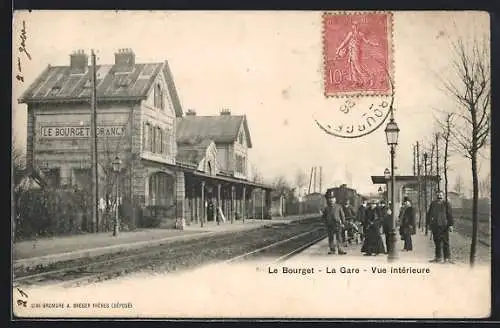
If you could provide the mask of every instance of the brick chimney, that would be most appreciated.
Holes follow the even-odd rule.
[[[188,116],[196,116],[196,111],[193,109],[188,109],[185,115]]]
[[[221,110],[220,114],[221,116],[225,116],[225,115],[229,116],[231,115],[231,111],[229,109],[225,108]]]
[[[127,49],[120,49],[116,52],[115,53],[115,71],[118,72],[130,72],[132,71],[135,64],[135,53],[129,48],[125,48]]]
[[[70,55],[70,73],[73,74],[83,74],[85,73],[88,66],[88,57],[82,49],[75,51],[71,54]]]

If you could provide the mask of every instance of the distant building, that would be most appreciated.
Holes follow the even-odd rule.
[[[304,195],[303,200],[303,211],[306,213],[313,213],[320,212],[322,208],[326,207],[326,200],[323,193],[312,193],[310,194]]]
[[[272,216],[277,216],[281,217],[285,215],[286,215],[286,202],[285,195],[275,191],[274,190],[271,194],[272,199],[271,212]]]
[[[111,163],[117,155],[123,162],[120,174],[120,187],[123,198],[141,206],[161,206],[171,209],[172,218],[186,218],[187,222],[206,218],[205,206],[208,199],[216,200],[227,218],[246,215],[254,204],[253,191],[259,189],[266,191],[264,202],[267,214],[271,207],[270,187],[249,181],[247,173],[247,151],[252,145],[246,115],[236,116],[224,109],[218,116],[197,116],[193,109],[184,115],[168,62],[146,63],[136,63],[134,51],[127,49],[122,49],[115,53],[115,63],[96,66],[97,86],[97,124],[100,189],[100,199],[105,192],[105,185],[112,175]],[[28,105],[27,140],[27,164],[29,168],[40,169],[53,184],[59,186],[88,186],[91,181],[90,120],[91,75],[87,55],[81,50],[70,55],[69,66],[47,66],[23,94],[19,101]]]

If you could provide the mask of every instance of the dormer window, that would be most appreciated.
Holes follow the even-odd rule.
[[[240,144],[242,145],[244,144],[243,139],[243,132],[240,132],[238,139]]]
[[[159,83],[155,85],[154,92],[154,107],[161,109],[164,109],[164,104],[162,90],[161,86]]]

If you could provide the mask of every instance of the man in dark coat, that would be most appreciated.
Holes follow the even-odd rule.
[[[347,253],[341,247],[342,236],[341,236],[344,224],[345,224],[345,216],[341,205],[337,204],[335,197],[332,192],[328,192],[324,195],[327,201],[327,206],[323,210],[323,217],[326,227],[328,235],[329,249],[329,254],[335,254],[336,247],[339,255],[343,255]]]
[[[377,213],[380,219],[382,228],[382,232],[384,235],[385,239],[385,243],[387,251],[388,253],[390,250],[390,244],[391,220],[390,207],[387,207],[384,201],[381,201],[379,206],[377,208]]]
[[[453,232],[453,226],[454,222],[450,205],[443,198],[443,192],[441,191],[437,193],[437,199],[431,203],[426,217],[426,225],[431,229],[435,246],[435,258],[430,262],[441,262],[441,255],[443,252],[444,261],[448,263],[452,263],[449,242],[449,232]]]
[[[404,241],[404,246],[402,251],[413,251],[412,240],[412,235],[415,234],[415,223],[416,221],[415,216],[415,212],[408,197],[404,197],[401,217],[400,226],[400,232],[401,236]]]
[[[207,206],[207,221],[212,221],[214,220],[215,210],[215,206],[212,200],[209,200]]]

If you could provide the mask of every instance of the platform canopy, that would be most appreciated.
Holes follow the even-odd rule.
[[[436,184],[439,180],[439,176],[437,175],[418,176],[410,175],[396,175],[395,177],[397,182],[405,182],[409,184],[416,183],[418,183],[420,177],[420,181],[429,181],[436,182]],[[391,180],[387,180],[384,176],[371,176],[372,182],[374,184],[385,184],[389,182]]]

